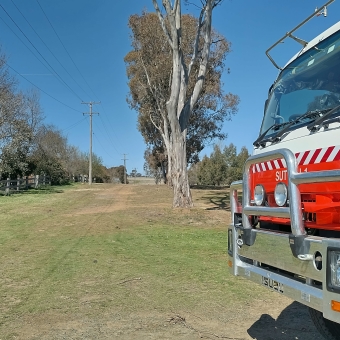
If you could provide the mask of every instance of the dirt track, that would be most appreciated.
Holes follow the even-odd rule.
[[[75,339],[80,340],[87,339],[120,339],[124,340],[137,339],[181,339],[185,340],[206,339],[225,339],[246,340],[250,339],[265,340],[320,340],[321,336],[317,332],[311,322],[306,308],[296,303],[292,303],[284,298],[280,298],[275,301],[273,295],[273,301],[266,301],[246,306],[234,312],[224,308],[212,314],[202,314],[202,307],[195,315],[182,311],[163,311],[151,310],[147,313],[137,313],[123,314],[119,312],[102,315],[98,315],[94,318],[84,317],[84,313],[80,311],[79,315],[68,315],[64,317],[57,313],[52,312],[39,319],[33,318],[27,318],[23,320],[17,320],[17,332],[12,332],[13,336],[4,339],[25,339],[48,340]]]

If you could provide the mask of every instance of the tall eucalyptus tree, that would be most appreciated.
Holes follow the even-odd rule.
[[[212,29],[212,12],[223,0],[203,0],[199,2],[201,6],[199,18],[195,18],[190,15],[181,15],[181,0],[162,0],[162,10],[156,0],[152,0],[156,13],[144,13],[140,16],[134,15],[130,17],[129,24],[132,31],[132,45],[133,49],[125,58],[129,80],[130,93],[129,104],[140,113],[138,119],[139,128],[148,144],[165,151],[168,165],[168,179],[173,187],[174,194],[173,207],[189,207],[193,205],[187,174],[188,154],[187,146],[189,146],[189,157],[196,154],[203,149],[204,143],[208,138],[225,137],[221,132],[221,123],[237,112],[238,97],[229,93],[225,94],[222,89],[221,75],[225,68],[224,60],[230,49],[230,44],[225,38]]]

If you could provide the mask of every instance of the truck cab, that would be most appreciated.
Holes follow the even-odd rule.
[[[230,192],[232,223],[228,230],[228,242],[229,266],[233,275],[243,277],[293,299],[308,306],[314,323],[326,339],[340,339],[340,21],[308,43],[302,41],[303,47],[280,71],[276,80],[269,90],[259,136],[254,142],[254,154],[246,161],[242,181],[231,183]],[[300,42],[302,40],[292,36],[291,31],[286,35]]]

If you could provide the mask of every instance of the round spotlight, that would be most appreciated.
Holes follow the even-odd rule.
[[[287,186],[283,183],[278,183],[275,188],[274,195],[275,201],[277,205],[281,207],[285,205],[287,202],[288,197],[288,193]]]
[[[254,191],[254,201],[257,206],[261,206],[264,202],[265,198],[265,191],[262,185],[256,185]]]

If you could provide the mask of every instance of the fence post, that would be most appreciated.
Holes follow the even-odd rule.
[[[10,194],[10,178],[7,178],[6,187],[6,189],[5,194],[8,195]]]
[[[26,190],[28,190],[28,176],[26,176],[25,181]]]
[[[38,188],[39,186],[39,175],[36,175],[35,178],[35,188]]]
[[[20,189],[20,176],[18,176],[17,179],[17,191],[21,190]]]

